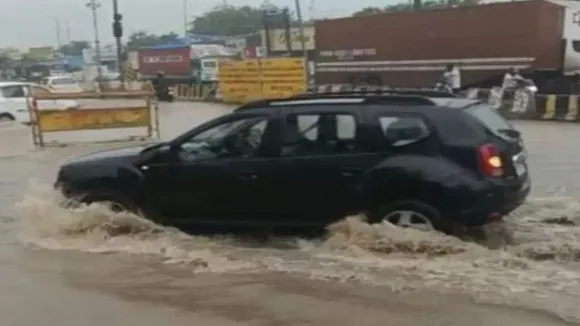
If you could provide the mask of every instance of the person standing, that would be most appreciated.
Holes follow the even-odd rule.
[[[453,91],[455,93],[459,92],[461,88],[461,73],[457,66],[453,64],[448,64],[447,63],[445,72],[443,74],[443,79],[445,82]]]
[[[505,74],[503,80],[502,87],[504,90],[509,89],[514,89],[518,87],[518,83],[522,80],[523,80],[522,76],[519,74],[519,70],[516,68],[510,68]]]

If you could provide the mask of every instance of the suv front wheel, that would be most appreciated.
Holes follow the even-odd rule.
[[[448,229],[442,221],[441,216],[438,210],[431,206],[422,202],[410,200],[408,201],[399,201],[387,204],[367,214],[371,223],[390,223],[397,226],[407,228],[412,228],[423,231],[430,231],[435,230],[447,233],[449,233]]]

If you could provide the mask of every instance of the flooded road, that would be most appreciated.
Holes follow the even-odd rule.
[[[264,244],[225,235],[212,237],[189,236],[174,230],[160,227],[126,214],[114,214],[97,205],[67,212],[56,205],[59,196],[50,189],[57,166],[71,156],[118,145],[78,145],[34,151],[27,128],[0,125],[0,276],[0,326],[43,325],[47,326],[108,325],[114,326],[185,325],[361,325],[567,325],[565,321],[580,322],[580,204],[579,125],[542,122],[516,122],[516,127],[522,131],[529,151],[534,192],[530,201],[509,219],[516,243],[502,250],[492,250],[442,235],[380,227],[372,227],[352,217],[330,228],[328,236],[321,239],[275,238]],[[168,139],[214,115],[226,112],[228,107],[198,103],[162,105],[161,130],[163,138]],[[55,137],[75,137],[67,134]]]

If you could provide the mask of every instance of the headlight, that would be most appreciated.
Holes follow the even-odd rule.
[[[537,86],[533,85],[535,86],[528,86],[526,87],[528,91],[533,92],[534,92],[534,93],[538,91],[538,90]]]

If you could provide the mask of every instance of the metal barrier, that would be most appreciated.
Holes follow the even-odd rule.
[[[46,147],[44,134],[54,132],[95,130],[143,127],[147,129],[146,135],[136,135],[131,137],[148,138],[159,138],[159,128],[158,105],[153,91],[146,90],[121,91],[117,90],[104,93],[54,93],[33,94],[28,102],[30,117],[32,124],[32,134],[34,146]],[[48,100],[54,101],[63,100],[140,100],[145,104],[136,105],[118,104],[107,107],[98,107],[94,104],[76,109],[42,109],[39,105],[39,101]],[[120,141],[126,139],[116,139],[111,141]]]
[[[575,94],[533,94],[527,90],[503,91],[500,87],[489,89],[473,89],[468,91],[468,97],[485,100],[497,109],[500,113],[509,118],[516,119],[543,120],[559,121],[580,122],[580,114],[579,110],[580,104],[580,96]]]

